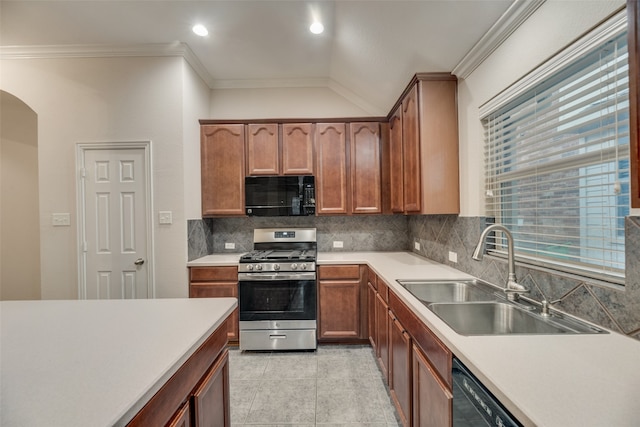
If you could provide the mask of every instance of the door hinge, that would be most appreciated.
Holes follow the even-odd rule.
[[[84,241],[82,245],[82,251],[86,253],[88,250],[88,246],[86,241]]]
[[[83,167],[79,169],[80,176],[82,179],[86,178],[86,168]]]

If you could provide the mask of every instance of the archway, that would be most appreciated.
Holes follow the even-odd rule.
[[[0,300],[41,299],[40,260],[40,230],[38,168],[38,146],[37,115],[31,108],[18,98],[7,92],[0,90]]]

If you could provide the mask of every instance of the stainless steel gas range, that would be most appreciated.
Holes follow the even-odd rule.
[[[254,229],[254,250],[242,256],[240,260],[238,277],[239,285],[240,350],[304,350],[316,348],[317,311],[316,260],[317,241],[315,228]]]

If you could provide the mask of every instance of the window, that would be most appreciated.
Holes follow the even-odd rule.
[[[516,255],[519,259],[557,269],[606,280],[620,282],[624,277],[624,217],[629,215],[629,92],[626,25],[619,19],[594,35],[580,41],[580,54],[564,54],[571,60],[557,61],[552,71],[536,75],[535,82],[494,104],[502,103],[481,116],[485,132],[486,190],[487,214],[511,230],[514,238]],[[496,236],[488,251],[501,253],[506,246],[505,236]]]

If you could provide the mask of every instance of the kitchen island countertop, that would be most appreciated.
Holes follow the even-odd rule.
[[[463,336],[456,333],[396,281],[400,279],[464,279],[473,277],[452,267],[434,262],[409,252],[319,252],[317,264],[368,264],[412,310],[525,426],[564,427],[639,426],[640,414],[639,394],[640,390],[640,341],[612,332],[605,334],[565,335]],[[220,265],[216,254],[192,262],[188,266]]]
[[[0,305],[1,334],[0,339],[0,377],[1,389],[0,426],[124,426],[198,348],[225,320],[238,304],[235,298],[204,298],[196,299],[2,301]]]

